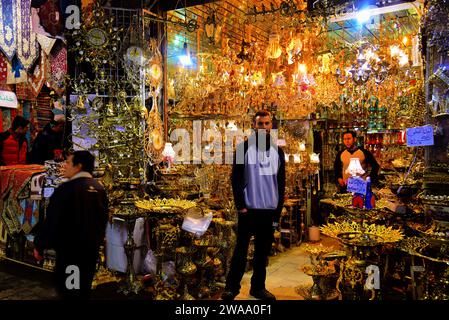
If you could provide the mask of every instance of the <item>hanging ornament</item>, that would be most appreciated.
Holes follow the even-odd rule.
[[[288,65],[292,64],[296,61],[302,50],[303,46],[302,40],[301,39],[297,32],[291,39],[289,44],[286,49],[288,57]]]
[[[279,43],[280,39],[278,33],[273,33],[269,35],[269,43],[266,52],[266,57],[270,59],[276,59],[280,57],[282,53],[282,49]]]
[[[205,25],[205,32],[210,44],[213,44],[218,43],[221,35],[222,26],[218,24],[216,17],[215,10],[211,15],[206,18]]]
[[[157,39],[151,38],[149,44],[149,50],[148,57],[149,55],[146,73],[146,81],[147,85],[151,86],[151,90],[158,93],[161,87],[162,83],[163,70],[162,67],[162,55],[160,51],[158,46]]]

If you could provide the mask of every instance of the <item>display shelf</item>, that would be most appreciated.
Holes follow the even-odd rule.
[[[387,129],[385,130],[368,130],[367,129],[366,134],[382,134],[397,133],[402,131],[406,129]]]
[[[169,119],[174,120],[237,120],[242,119],[242,115],[237,115],[217,114],[192,115],[184,114],[169,114]]]

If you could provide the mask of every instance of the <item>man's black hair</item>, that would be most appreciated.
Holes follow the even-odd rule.
[[[257,117],[265,117],[269,116],[271,119],[272,117],[271,113],[267,110],[260,110],[259,112],[258,110],[254,116],[253,121],[255,121]]]
[[[95,157],[88,151],[82,150],[80,151],[76,151],[72,153],[73,156],[72,161],[74,166],[78,164],[82,164],[82,171],[88,172],[88,173],[92,174],[94,169]]]
[[[346,134],[351,134],[353,137],[354,138],[358,137],[357,136],[356,132],[351,130],[348,130],[344,132],[343,135],[344,136]]]
[[[19,127],[24,128],[30,123],[30,121],[26,119],[21,116],[16,116],[13,121],[11,127],[12,130],[14,131],[19,128]]]

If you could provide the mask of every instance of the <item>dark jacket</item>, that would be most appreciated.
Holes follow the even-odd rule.
[[[4,141],[5,141],[11,136],[11,132],[12,131],[8,130],[7,131],[0,133],[0,166],[2,166],[6,165],[6,159],[4,159]],[[26,137],[21,137],[18,142],[16,150],[13,152],[18,155],[21,151],[26,153],[25,157],[27,158],[28,153],[27,152],[27,142]],[[21,149],[25,147],[25,150]]]
[[[55,132],[51,129],[53,124],[49,123],[44,127],[43,131],[38,134],[33,143],[30,154],[30,162],[36,164],[43,164],[47,160],[54,160],[54,149],[63,149],[63,134]]]
[[[237,150],[243,146],[244,150],[243,152],[246,156],[249,147],[250,139],[237,146],[234,156],[233,166],[231,179],[233,191],[235,205],[238,211],[247,207],[245,200],[245,188],[247,187],[245,183],[245,163],[237,163]],[[284,202],[285,190],[285,158],[283,150],[278,146],[277,149],[279,160],[279,167],[277,172],[278,200],[277,208],[274,210],[275,212],[273,219],[274,222],[278,222],[283,206]],[[266,148],[269,149],[269,143],[267,143]],[[257,139],[255,139],[256,143],[256,147],[258,147],[257,144]]]
[[[35,237],[34,242],[36,249],[42,254],[44,249],[54,248],[57,255],[57,264],[63,259],[70,257],[81,260],[91,253],[95,255],[98,251],[104,239],[106,225],[108,217],[108,200],[104,188],[96,181],[92,178],[81,177],[64,183],[57,188],[55,190],[49,201],[46,213],[46,218],[41,225]]]

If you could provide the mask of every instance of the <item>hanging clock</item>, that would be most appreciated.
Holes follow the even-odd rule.
[[[123,28],[115,26],[115,21],[114,16],[107,13],[102,7],[99,1],[94,3],[92,11],[83,12],[83,23],[80,29],[73,29],[70,34],[73,45],[69,46],[70,51],[75,52],[75,58],[77,63],[81,63],[85,62],[90,63],[96,72],[101,65],[107,64],[114,65],[115,61],[115,53],[120,51],[121,38],[120,35]]]
[[[125,57],[127,62],[138,66],[143,66],[145,62],[144,53],[142,48],[137,46],[132,46],[127,49]]]
[[[99,28],[93,28],[88,31],[86,35],[86,40],[89,45],[93,47],[101,47],[105,45],[108,41],[108,37],[107,33],[103,30]]]
[[[149,81],[152,83],[158,83],[161,81],[162,75],[162,68],[160,64],[156,63],[154,64],[152,64],[149,68],[149,72],[148,76],[151,80]]]
[[[149,51],[148,55],[149,55],[148,63],[146,69],[146,84],[153,87],[157,90],[162,83],[162,77],[163,73],[162,64],[162,55],[159,49],[158,44],[156,39],[150,39],[149,47]]]

